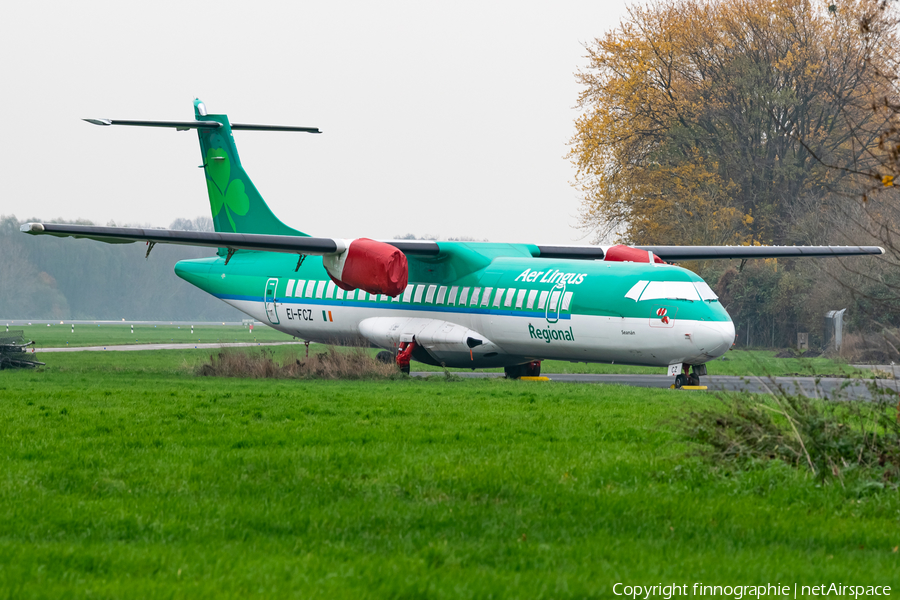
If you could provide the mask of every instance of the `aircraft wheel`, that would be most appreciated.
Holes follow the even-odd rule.
[[[387,351],[381,351],[376,354],[375,358],[380,362],[386,364],[391,364],[395,361],[394,356],[391,352]]]
[[[535,377],[540,376],[541,368],[541,361],[534,361],[525,365],[525,376]]]
[[[675,378],[675,388],[678,389],[684,386],[684,385],[688,385],[688,377],[683,374],[678,374]]]
[[[699,376],[696,375],[692,373],[692,374],[688,376],[688,385],[695,386],[700,386],[700,380]]]

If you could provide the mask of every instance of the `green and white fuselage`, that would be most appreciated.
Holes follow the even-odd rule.
[[[442,261],[425,262],[410,258],[410,282],[405,292],[395,298],[339,289],[331,280],[319,257],[309,257],[295,273],[296,262],[289,256],[260,252],[237,253],[226,267],[222,258],[182,261],[174,268],[180,277],[264,323],[301,339],[324,343],[371,344],[393,351],[406,336],[416,336],[428,354],[417,354],[416,359],[457,368],[497,367],[544,359],[632,364],[664,367],[673,364],[701,364],[724,354],[734,341],[734,326],[726,312],[697,274],[673,265],[531,258],[526,245],[439,242],[452,253],[460,246],[473,253],[510,254],[493,258],[485,267],[455,278],[435,277],[432,267],[439,262],[446,272],[456,266]],[[465,346],[462,331],[456,342],[433,350],[419,333],[429,327],[449,329],[453,324],[472,331],[485,341],[472,349]]]

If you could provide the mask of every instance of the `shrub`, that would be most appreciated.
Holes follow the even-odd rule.
[[[400,374],[396,365],[383,363],[374,358],[363,348],[337,349],[329,345],[326,350],[301,359],[295,355],[286,357],[280,364],[274,357],[270,350],[239,350],[225,349],[216,354],[210,356],[210,361],[197,367],[196,374],[202,376],[262,378],[371,379],[391,378]]]
[[[780,460],[798,468],[807,468],[821,479],[835,478],[843,484],[845,473],[856,470],[867,483],[896,488],[900,482],[900,408],[895,394],[886,395],[873,385],[872,395],[879,400],[830,401],[780,394],[767,398],[746,394],[721,396],[722,407],[690,411],[682,420],[683,428],[690,438],[706,446],[705,454],[715,462],[745,465],[760,461]]]

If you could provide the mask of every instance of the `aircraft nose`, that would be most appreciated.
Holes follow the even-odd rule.
[[[701,342],[704,349],[703,352],[713,359],[723,355],[731,348],[735,338],[735,331],[733,321],[726,321],[708,322],[704,323],[702,328],[703,338]]]

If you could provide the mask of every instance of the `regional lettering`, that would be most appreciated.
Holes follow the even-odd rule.
[[[564,341],[574,341],[574,335],[571,327],[566,330],[553,329],[549,328],[541,329],[537,329],[531,324],[528,325],[530,337],[533,339],[540,339],[549,344],[550,342],[555,340]]]
[[[543,271],[535,271],[527,269],[514,279],[515,281],[534,282],[539,280],[540,283],[553,283],[551,284],[563,283],[575,285],[582,283],[587,275],[586,273],[564,273],[557,270]]]

